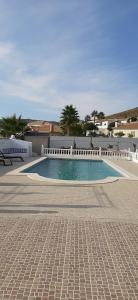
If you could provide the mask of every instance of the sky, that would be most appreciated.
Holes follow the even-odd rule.
[[[0,117],[11,115],[15,113],[25,118],[41,119],[46,120],[59,120],[61,112],[65,105],[73,104],[79,112],[81,118],[90,113],[94,110],[103,111],[106,115],[138,106],[138,0],[132,0],[35,0],[0,0],[0,111]]]

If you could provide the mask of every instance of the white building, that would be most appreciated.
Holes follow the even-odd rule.
[[[113,136],[117,136],[116,134],[120,133],[118,132],[123,132],[124,134],[123,138],[124,137],[130,137],[128,136],[138,138],[138,122],[134,122],[134,123],[121,124],[120,126],[114,128],[113,131]]]
[[[113,123],[115,127],[117,127],[121,124],[126,124],[127,122],[127,120],[123,119],[106,119],[106,118],[102,120],[97,120],[95,123],[95,124],[98,128],[99,129],[99,133],[101,133],[107,135],[108,135],[109,131],[108,129],[109,125]]]

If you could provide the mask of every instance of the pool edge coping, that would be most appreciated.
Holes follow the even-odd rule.
[[[110,183],[114,182],[118,180],[138,180],[138,177],[131,173],[130,173],[117,165],[113,162],[112,162],[105,158],[102,158],[102,160],[114,169],[123,175],[125,177],[107,177],[104,179],[87,181],[67,180],[62,180],[45,177],[42,176],[37,173],[21,173],[21,172],[30,167],[48,158],[46,157],[42,157],[38,159],[37,159],[26,164],[25,165],[18,168],[7,173],[6,175],[10,176],[11,175],[22,176],[26,176],[32,180],[44,182],[51,184],[54,183],[54,184],[63,185],[67,184],[68,185],[88,185],[99,184]]]

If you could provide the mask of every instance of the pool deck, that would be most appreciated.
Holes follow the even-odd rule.
[[[0,166],[0,286],[0,300],[10,299],[37,300],[108,300],[112,299],[123,300],[138,300],[138,288],[137,281],[138,267],[137,263],[138,255],[138,237],[137,233],[138,225],[138,181],[134,180],[119,180],[112,183],[83,186],[71,186],[66,185],[60,186],[55,184],[32,180],[26,176],[15,176],[6,175],[7,172],[24,164],[15,162],[13,167],[6,167]],[[138,177],[138,165],[132,162],[120,160],[113,160],[114,163]]]

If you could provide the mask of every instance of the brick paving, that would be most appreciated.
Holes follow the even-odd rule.
[[[39,215],[35,216],[30,214],[28,216],[22,215],[6,215],[2,214],[0,220],[0,300],[10,299],[13,300],[20,299],[27,300],[74,300],[101,300],[105,299],[130,300],[138,300],[138,267],[137,263],[138,255],[137,224],[128,223],[121,220],[117,222],[82,218],[70,218],[58,216]]]

